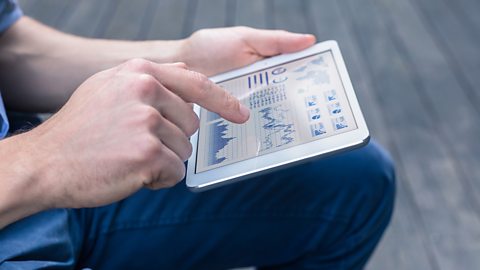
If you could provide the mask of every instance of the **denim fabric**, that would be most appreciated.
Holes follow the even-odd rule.
[[[143,190],[124,200],[104,207],[85,209],[59,209],[43,212],[14,223],[0,231],[0,269],[77,269],[81,268],[106,269],[223,269],[255,265],[260,269],[360,269],[364,266],[386,228],[392,213],[395,189],[393,164],[390,159],[378,145],[372,142],[365,147],[325,158],[249,180],[197,194],[188,191],[183,181],[173,188],[156,191]]]

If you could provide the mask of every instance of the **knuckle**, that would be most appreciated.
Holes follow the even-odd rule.
[[[149,136],[146,140],[145,138],[143,153],[145,159],[149,160],[149,161],[157,158],[162,155],[161,154],[164,147],[160,140],[153,136]]]
[[[151,135],[146,135],[148,136],[143,136],[137,141],[135,149],[136,149],[133,161],[141,167],[150,166],[147,164],[151,164],[161,156],[164,147],[162,143],[156,137]],[[143,179],[149,179],[151,176],[148,171],[144,171],[149,175],[143,175]]]
[[[150,106],[145,106],[142,110],[140,118],[142,123],[148,127],[146,128],[152,129],[157,128],[161,123],[163,118],[159,111],[154,108]]]
[[[200,125],[200,121],[198,117],[194,112],[193,115],[191,118],[190,124],[188,126],[187,124],[186,130],[187,136],[191,136],[198,130]]]
[[[131,71],[142,72],[143,72],[149,69],[151,63],[147,60],[142,58],[134,58],[125,62],[123,66],[124,66],[124,68]]]
[[[134,83],[133,90],[139,97],[144,98],[151,98],[156,92],[156,90],[158,83],[154,77],[148,74],[143,73],[135,77],[135,81]]]

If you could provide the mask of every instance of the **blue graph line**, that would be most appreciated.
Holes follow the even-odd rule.
[[[290,143],[294,141],[294,139],[291,135],[295,133],[295,131],[293,123],[285,123],[286,117],[288,110],[282,109],[281,110],[280,106],[275,108],[269,107],[263,109],[259,111],[262,119],[265,121],[262,127],[267,133],[264,140],[263,139],[264,149],[262,150],[267,150],[274,147],[279,147]],[[273,141],[273,137],[277,138],[278,135],[280,140],[275,146]]]
[[[217,157],[220,151],[226,147],[231,140],[235,139],[235,137],[227,137],[228,124],[223,121],[219,121],[208,126],[210,136],[209,137],[209,145],[211,146],[211,150],[210,154],[208,158],[208,164],[209,166],[221,163],[227,159],[226,157]]]

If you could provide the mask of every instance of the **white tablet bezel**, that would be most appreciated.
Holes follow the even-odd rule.
[[[305,50],[296,53],[280,55],[260,61],[246,67],[221,74],[210,78],[215,83],[224,81],[272,67],[278,65],[324,52],[331,51],[339,73],[348,100],[357,125],[357,129],[335,135],[317,140],[301,144],[285,149],[266,154],[219,167],[199,173],[195,173],[198,145],[198,131],[190,138],[193,148],[193,152],[188,161],[186,180],[186,184],[191,190],[196,191],[207,189],[225,183],[252,177],[261,173],[268,172],[275,168],[283,167],[284,165],[296,163],[337,151],[363,145],[367,143],[369,139],[369,132],[358,102],[343,59],[336,41],[331,40],[319,43]],[[199,117],[201,108],[195,104],[194,110]]]

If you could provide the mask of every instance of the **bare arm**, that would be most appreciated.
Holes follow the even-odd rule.
[[[243,66],[273,55],[301,50],[310,46],[315,42],[315,38],[311,35],[289,33],[281,30],[261,30],[244,27],[240,27],[199,30],[187,39],[170,41],[124,41],[84,38],[63,33],[46,26],[27,17],[23,17],[0,37],[0,88],[8,107],[24,111],[54,111],[63,105],[77,87],[87,78],[97,72],[117,65],[133,58],[142,58],[158,63],[185,62],[191,69],[207,75],[211,75]]]
[[[158,63],[177,62],[181,60],[178,55],[178,51],[183,41],[119,41],[83,38],[58,31],[27,17],[23,17],[0,37],[0,87],[7,106],[19,110],[41,112],[57,110],[65,103],[75,89],[87,78],[95,73],[117,65],[133,58],[144,58]]]
[[[205,76],[236,68],[273,55],[301,50],[313,44],[315,40],[314,36],[275,31],[260,30],[244,27],[200,30],[187,39],[176,41],[116,41],[82,38],[62,33],[24,17],[0,37],[0,88],[8,106],[19,110],[46,111],[61,109],[42,125],[28,132],[0,141],[0,229],[21,218],[45,209],[57,207],[91,207],[107,204],[124,198],[142,187],[159,188],[172,186],[184,177],[184,162],[192,152],[188,138],[198,129],[198,120],[189,103],[197,103],[233,122],[242,123],[248,119],[249,113],[236,99],[208,80]],[[182,61],[188,64],[159,64],[158,63]],[[127,61],[132,58],[145,58]]]

